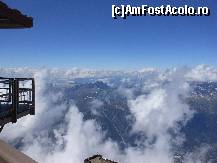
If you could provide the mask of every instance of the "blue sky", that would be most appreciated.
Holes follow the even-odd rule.
[[[10,0],[4,0],[10,7],[19,9],[24,13],[34,18],[34,26],[32,29],[18,30],[0,30],[0,63],[1,67],[44,67],[67,68],[74,67],[100,69],[139,69],[145,67],[158,67],[163,68],[175,66],[186,65],[192,66],[199,64],[207,64],[215,66],[217,63],[217,0],[183,0],[178,3],[173,0],[127,0],[123,1],[96,0],[36,0],[24,0],[20,1]],[[135,6],[145,4],[152,6],[159,6],[168,4],[176,6],[188,5],[191,6],[208,6],[211,10],[211,16],[205,17],[163,17],[129,17],[125,20],[121,19],[114,20],[111,16],[111,8],[112,4],[118,5],[123,4],[130,4]]]

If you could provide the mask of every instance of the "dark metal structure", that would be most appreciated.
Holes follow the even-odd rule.
[[[29,114],[34,116],[35,112],[35,86],[34,79],[32,78],[4,78],[0,77],[0,132],[1,132],[5,124],[12,122],[12,123],[16,123],[18,119]],[[0,1],[0,29],[10,29],[31,28],[33,25],[33,18],[28,16],[24,15],[19,11],[18,10],[9,8],[6,4]],[[26,87],[28,82],[32,83],[27,85],[31,87]],[[23,87],[22,85],[23,82]]]
[[[35,83],[33,78],[4,78],[0,77],[0,121],[1,131],[5,124],[12,122],[12,123],[16,123],[18,119],[29,114],[31,115],[35,115]]]
[[[0,29],[6,29],[23,28],[29,28],[33,26],[33,19],[32,17],[28,17],[25,15],[24,15],[19,11],[15,9],[11,9],[4,3],[0,1]]]

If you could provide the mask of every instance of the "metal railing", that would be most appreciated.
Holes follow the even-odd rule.
[[[4,78],[0,77],[0,127],[4,126],[6,124],[12,122],[12,123],[16,123],[18,119],[29,114],[31,115],[35,115],[35,85],[34,78]]]

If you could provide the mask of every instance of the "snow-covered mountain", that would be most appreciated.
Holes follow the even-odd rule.
[[[151,163],[161,162],[166,163],[180,162],[189,163],[196,161],[201,163],[210,161],[212,163],[216,162],[217,148],[217,82],[213,81],[206,81],[197,79],[193,80],[189,75],[191,71],[173,69],[162,72],[152,71],[133,72],[132,74],[120,73],[104,76],[67,77],[66,73],[59,77],[61,73],[52,71],[29,72],[28,74],[34,74],[36,81],[36,116],[32,117],[27,117],[18,121],[15,125],[7,125],[2,133],[1,138],[2,138],[40,162],[81,162],[86,158],[97,153],[103,154],[106,157],[121,163],[130,163],[134,162],[143,163],[145,160]],[[14,128],[19,128],[19,132],[15,132]],[[13,74],[22,74],[17,72]]]

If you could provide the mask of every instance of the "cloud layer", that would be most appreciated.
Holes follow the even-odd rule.
[[[189,108],[183,99],[188,96],[190,90],[188,81],[200,81],[217,80],[217,70],[208,66],[201,65],[194,68],[177,68],[165,70],[158,70],[149,68],[138,71],[129,72],[113,71],[97,71],[74,69],[67,70],[53,69],[30,69],[26,68],[10,69],[0,69],[0,76],[11,77],[35,77],[36,83],[36,116],[29,116],[19,120],[17,124],[8,124],[2,133],[1,138],[15,145],[19,142],[19,147],[25,153],[29,155],[39,162],[48,163],[62,162],[67,163],[83,163],[84,159],[94,154],[99,153],[110,159],[124,163],[141,163],[145,162],[154,163],[172,163],[174,154],[172,148],[172,144],[181,144],[184,140],[184,136],[179,133],[179,127],[180,123],[184,125],[194,114]],[[110,139],[105,139],[105,134],[100,125],[93,120],[84,120],[83,115],[76,106],[73,101],[66,101],[63,97],[63,91],[55,89],[55,84],[67,85],[74,82],[78,78],[82,78],[86,79],[93,78],[96,80],[104,81],[112,86],[115,77],[120,83],[118,88],[127,98],[130,111],[134,119],[132,133],[140,133],[147,136],[145,140],[138,140],[137,147],[128,146],[125,150],[119,149],[117,142]],[[104,104],[96,100],[91,103],[91,110],[97,115],[97,109]],[[185,161],[192,162],[196,154],[189,154]],[[137,83],[142,94],[136,95],[134,91]],[[172,137],[170,133],[171,130],[179,136]],[[130,88],[126,88],[126,83],[134,86]],[[204,150],[197,152],[201,154]]]

